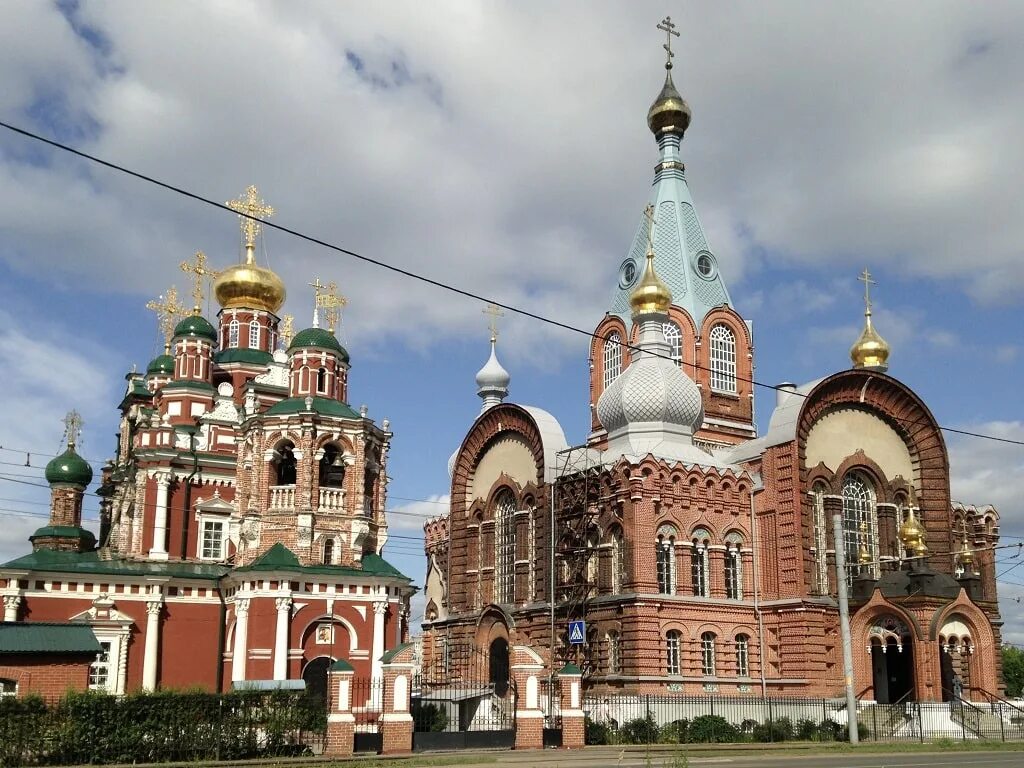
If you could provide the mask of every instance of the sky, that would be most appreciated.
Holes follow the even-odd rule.
[[[255,183],[283,226],[589,332],[605,312],[648,194],[658,153],[644,116],[663,79],[663,34],[654,27],[668,13],[678,25],[674,79],[694,114],[681,150],[693,196],[737,310],[753,322],[758,382],[807,381],[845,368],[862,320],[861,269],[873,272],[876,329],[892,344],[891,373],[918,392],[943,426],[1024,440],[1019,384],[1024,377],[1024,217],[1018,183],[1024,164],[1024,7],[1016,2],[656,2],[269,2],[246,0],[163,3],[0,1],[0,119],[216,200],[227,201]],[[41,467],[61,447],[62,416],[73,407],[86,419],[81,451],[97,469],[112,454],[125,373],[158,355],[163,341],[145,304],[173,285],[185,296],[191,287],[177,265],[201,249],[216,269],[239,259],[236,217],[0,130],[0,509],[0,561],[22,554],[48,509]],[[348,299],[339,336],[352,354],[351,402],[392,423],[389,559],[422,584],[422,522],[444,510],[450,486],[446,466],[479,409],[473,377],[488,355],[484,305],[270,230],[259,256],[284,279],[297,328],[312,315],[312,278],[335,281]],[[588,424],[587,337],[511,314],[501,319],[500,357],[512,375],[511,400],[552,411],[572,444],[584,441]],[[999,508],[1004,544],[1024,542],[1024,447],[948,434],[954,499]],[[1005,639],[1023,644],[1024,555],[998,552]],[[775,395],[762,388],[755,407],[763,430]],[[98,498],[88,497],[85,517],[95,519]]]

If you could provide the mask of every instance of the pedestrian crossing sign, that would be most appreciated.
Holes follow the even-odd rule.
[[[569,621],[569,640],[570,644],[581,645],[585,643],[585,622],[581,620]]]

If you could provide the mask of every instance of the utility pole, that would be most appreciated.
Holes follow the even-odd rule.
[[[841,513],[833,513],[834,546],[841,635],[848,719],[849,743],[855,746],[859,741],[857,718],[857,704],[853,684],[852,642],[850,624],[847,578],[847,569],[845,559],[845,543],[843,533]]]

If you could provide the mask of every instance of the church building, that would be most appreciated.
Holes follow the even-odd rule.
[[[141,689],[200,687],[216,691],[254,683],[271,686],[304,679],[309,689],[324,690],[329,665],[344,658],[361,678],[379,677],[382,655],[406,638],[411,581],[380,556],[389,531],[385,513],[391,433],[387,419],[377,423],[347,401],[351,358],[334,334],[342,303],[335,286],[314,281],[313,325],[293,335],[290,317],[278,317],[286,292],[279,275],[255,262],[262,219],[273,213],[251,186],[244,197],[228,204],[240,213],[243,259],[219,274],[208,268],[203,253],[181,267],[195,277],[194,309],[183,311],[173,290],[148,306],[157,312],[166,335],[166,349],[141,372],[128,373],[115,458],[101,469],[99,536],[82,527],[82,500],[93,479],[93,468],[77,453],[78,417],[67,419],[67,449],[45,467],[52,498],[49,523],[32,534],[32,552],[0,566],[4,629],[28,622],[56,636],[72,625],[90,628],[101,649],[89,663],[87,687],[117,693]],[[0,683],[20,696],[33,690],[33,676],[26,669],[0,659]],[[220,307],[214,326],[201,313],[204,283],[214,278],[213,290]]]
[[[949,700],[958,676],[966,698],[1001,693],[1000,626],[993,565],[1000,524],[996,510],[951,499],[949,458],[941,429],[925,403],[888,370],[889,347],[873,327],[867,271],[865,327],[851,350],[852,366],[801,385],[779,384],[765,433],[754,423],[754,325],[733,303],[718,264],[730,255],[716,253],[702,229],[680,148],[692,114],[673,82],[670,51],[663,86],[646,117],[660,153],[648,202],[616,277],[607,311],[595,324],[590,354],[590,434],[572,447],[555,417],[539,408],[506,401],[511,378],[497,360],[493,338],[490,359],[476,380],[485,405],[451,460],[451,510],[425,526],[427,560],[424,673],[456,680],[471,675],[472,660],[485,656],[489,683],[503,685],[510,646],[529,645],[555,672],[569,662],[583,669],[586,690],[603,695],[679,692],[684,694],[842,696],[844,685],[835,555],[843,552],[850,591],[855,690],[859,698],[880,702]],[[839,514],[842,533],[834,535],[832,521]]]

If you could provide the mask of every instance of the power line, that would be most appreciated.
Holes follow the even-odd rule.
[[[411,279],[483,303],[492,304],[507,311],[568,331],[595,339],[602,338],[592,332],[482,295],[342,247],[313,236],[241,211],[196,193],[77,149],[68,145],[0,120],[0,127],[102,166],[231,214],[249,219],[266,227]],[[954,434],[1024,447],[1024,441],[938,425],[939,430]],[[762,383],[750,378],[735,376],[736,380],[774,391],[783,390],[781,386]],[[928,424],[921,420],[913,420],[892,416],[895,420],[911,426]],[[619,346],[634,351],[641,351],[638,346],[620,340]],[[677,363],[673,357],[652,352],[644,353]],[[695,361],[691,364],[696,370],[711,371],[708,367],[700,365]],[[795,392],[786,387],[787,394],[806,398],[808,394]]]

